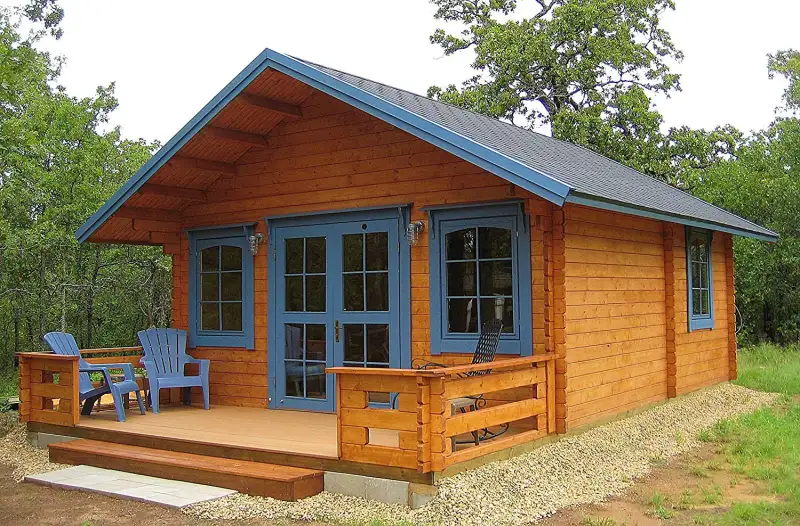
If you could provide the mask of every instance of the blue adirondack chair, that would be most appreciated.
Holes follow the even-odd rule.
[[[80,357],[80,352],[74,338],[71,334],[62,332],[51,332],[44,335],[43,339],[54,352],[59,355],[78,356],[80,373],[79,386],[80,399],[83,403],[81,415],[89,415],[95,402],[104,394],[112,394],[118,421],[122,422],[126,421],[125,412],[129,393],[135,392],[141,414],[145,415],[145,408],[138,385],[135,380],[133,365],[129,363],[109,364],[90,364]],[[98,372],[103,374],[104,386],[94,387],[89,375],[90,372]],[[110,369],[123,369],[125,380],[121,382],[113,382],[110,373]]]
[[[201,387],[203,392],[204,408],[209,410],[209,375],[210,361],[206,359],[195,359],[186,353],[187,331],[176,329],[154,328],[137,332],[144,351],[144,356],[141,361],[146,369],[150,387],[151,406],[154,413],[159,413],[159,390],[170,388],[183,388],[184,402],[187,406],[191,403],[190,395],[191,387]],[[184,366],[189,363],[199,364],[199,375],[193,376],[187,376],[184,371]]]

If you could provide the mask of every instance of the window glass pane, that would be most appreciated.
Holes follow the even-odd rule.
[[[389,326],[386,324],[367,324],[367,362],[389,363]]]
[[[701,268],[702,264],[693,262],[691,265],[691,285],[694,289],[701,286]]]
[[[507,295],[509,296],[513,294],[513,280],[512,265],[511,261],[490,261],[488,262],[480,262],[480,281],[481,279],[480,292],[480,296],[501,295]]]
[[[204,249],[201,252],[201,268],[202,272],[215,271],[219,269],[219,247],[215,246]]]
[[[306,398],[322,399],[326,399],[326,386],[325,363],[306,363],[305,369],[306,377]]]
[[[308,324],[306,327],[306,336],[307,342],[306,359],[311,360],[326,361],[326,325],[322,324]]]
[[[479,239],[479,257],[483,259],[490,258],[508,258],[512,257],[512,238],[510,229],[491,227],[481,227],[478,229]]]
[[[497,319],[501,320],[503,324],[502,333],[513,333],[515,329],[514,324],[513,299],[511,297],[503,298],[481,298],[481,326],[490,320]]]
[[[364,275],[360,273],[356,274],[343,275],[343,305],[345,311],[364,311]]]
[[[447,296],[468,296],[477,295],[476,280],[476,266],[474,262],[460,262],[456,263],[446,263],[447,281]]]
[[[326,240],[324,237],[306,238],[306,264],[305,273],[326,273]]]
[[[285,338],[285,349],[284,351],[286,359],[303,359],[303,324],[284,324]]]
[[[364,351],[364,325],[360,324],[344,324],[344,360],[351,362],[363,362],[365,358]]]
[[[304,244],[304,239],[302,238],[285,239],[285,254],[286,260],[285,265],[287,274],[299,274],[303,272]]]
[[[219,274],[215,273],[208,273],[206,274],[201,274],[201,301],[215,301],[219,299]]]
[[[343,236],[343,271],[348,272],[363,270],[363,234],[350,234]]]
[[[214,302],[212,303],[201,303],[201,330],[220,330],[220,322],[219,303]]]
[[[316,275],[312,276],[306,276],[306,312],[324,312],[326,309],[326,277],[323,275]]]
[[[476,250],[475,246],[476,242],[474,228],[470,228],[448,233],[446,236],[446,256],[447,260],[454,260],[475,259],[476,254]]]
[[[222,303],[222,331],[242,331],[242,302],[237,302],[233,303]]]
[[[366,296],[366,310],[371,311],[389,311],[389,289],[388,285],[389,277],[387,273],[370,273],[366,275],[367,298]]]
[[[303,298],[303,276],[287,276],[285,279],[285,292],[286,296],[285,301],[285,311],[304,311]]]
[[[222,259],[221,270],[226,271],[242,270],[242,250],[240,247],[226,246],[221,246]]]
[[[302,361],[293,361],[287,360],[285,363],[285,374],[286,396],[303,397],[305,388],[304,381],[304,367]]]
[[[692,292],[692,315],[697,316],[702,315],[701,298],[701,293],[699,289],[693,289]]]
[[[477,299],[472,299],[449,299],[447,303],[448,305],[448,324],[449,332],[454,333],[478,333],[478,326]]]
[[[709,302],[709,291],[706,289],[701,289],[701,311],[703,315],[707,315],[710,313]]]
[[[239,272],[228,272],[221,274],[222,286],[222,301],[242,301],[242,274]]]
[[[371,271],[388,270],[388,232],[378,232],[376,233],[368,233],[365,235],[366,255],[366,269]]]

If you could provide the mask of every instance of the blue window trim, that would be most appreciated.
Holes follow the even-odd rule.
[[[686,252],[687,274],[687,305],[688,331],[691,332],[696,330],[709,329],[714,329],[714,301],[712,257],[713,253],[712,245],[713,237],[713,231],[687,227],[686,229]],[[692,234],[700,234],[706,236],[707,244],[707,253],[709,284],[709,314],[700,316],[693,315],[692,275],[691,270],[691,256],[690,247]]]
[[[444,353],[472,353],[479,335],[447,334],[445,310],[445,281],[443,249],[444,235],[452,227],[479,226],[489,224],[496,224],[499,220],[512,222],[514,269],[514,299],[517,330],[512,334],[502,334],[497,353],[512,355],[529,356],[533,354],[532,338],[531,259],[529,226],[523,203],[511,202],[447,208],[435,207],[428,208],[429,219],[430,303],[431,354],[436,355]]]
[[[189,348],[201,346],[245,348],[249,350],[254,349],[254,262],[249,250],[248,238],[254,230],[254,224],[237,225],[188,230],[189,244]],[[198,244],[205,248],[216,245],[237,246],[243,250],[242,267],[242,331],[201,331],[199,325],[199,285],[200,275],[198,262],[199,254]]]

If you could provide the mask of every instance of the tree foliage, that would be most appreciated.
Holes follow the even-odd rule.
[[[163,324],[169,321],[169,265],[158,249],[147,247],[119,247],[104,245],[78,244],[72,233],[148,158],[156,144],[122,139],[119,128],[107,130],[109,117],[117,105],[113,84],[98,87],[94,96],[79,98],[69,96],[64,88],[56,84],[61,61],[35,48],[44,35],[61,36],[58,24],[63,13],[54,1],[36,0],[19,11],[0,10],[0,368],[9,366],[14,352],[39,349],[42,334],[51,330],[68,330],[85,346],[117,345],[134,342],[136,330],[151,324]],[[40,27],[23,36],[22,25]]]
[[[684,57],[661,24],[662,13],[675,8],[673,0],[534,0],[518,4],[535,9],[530,16],[517,18],[518,1],[512,0],[430,0],[438,7],[434,18],[462,27],[456,34],[438,28],[430,38],[447,56],[469,49],[476,54],[472,66],[477,72],[461,86],[431,87],[428,95],[487,115],[515,122],[524,117],[531,129],[549,123],[555,137],[582,145],[660,179],[683,186],[687,171],[708,166],[730,151],[742,137],[735,129],[724,127],[709,131],[676,128],[662,134],[663,119],[650,100],[656,94],[668,95],[680,89],[680,76],[670,70],[670,63],[678,62]]]

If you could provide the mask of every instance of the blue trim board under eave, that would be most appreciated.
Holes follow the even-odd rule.
[[[570,190],[569,186],[547,175],[534,170],[496,151],[345,82],[295,59],[266,48],[205,106],[172,138],[149,160],[94,214],[77,230],[75,235],[79,242],[84,242],[95,231],[162,166],[256,77],[270,67],[343,101],[445,150],[549,201],[561,206]]]
[[[643,217],[695,227],[758,239],[763,241],[776,242],[778,238],[778,234],[768,235],[706,221],[640,208],[622,203],[614,202],[583,195],[577,195],[573,193],[566,197],[566,202],[576,204]]]

